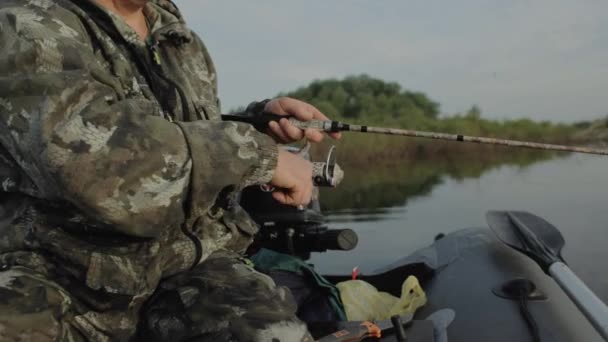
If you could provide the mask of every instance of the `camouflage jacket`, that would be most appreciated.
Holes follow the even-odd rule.
[[[175,6],[167,0],[151,0],[145,11],[151,26],[151,39],[145,43],[118,17],[85,0],[3,0],[0,4],[0,263],[5,266],[24,265],[48,273],[79,279],[90,289],[141,297],[152,292],[162,278],[190,268],[217,249],[224,248],[240,251],[246,248],[257,228],[232,197],[236,191],[248,185],[269,182],[276,165],[277,147],[273,140],[245,124],[220,121],[215,69],[200,38],[188,29]]]

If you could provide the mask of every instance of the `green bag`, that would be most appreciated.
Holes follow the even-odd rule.
[[[346,321],[346,315],[339,291],[336,286],[328,281],[315,271],[314,267],[303,260],[293,256],[284,254],[268,249],[262,249],[250,258],[257,270],[268,275],[280,286],[285,286],[290,289],[298,305],[298,317],[306,322],[333,321]]]

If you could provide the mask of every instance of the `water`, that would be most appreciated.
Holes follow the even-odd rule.
[[[458,180],[444,175],[430,190],[385,208],[348,210],[342,209],[329,215],[330,227],[335,228],[349,227],[359,234],[359,246],[352,252],[330,252],[313,255],[311,260],[322,273],[333,273],[348,274],[354,266],[359,266],[362,272],[371,272],[431,243],[435,235],[442,232],[447,233],[461,228],[485,226],[484,215],[487,210],[526,210],[541,216],[560,229],[566,240],[563,256],[572,268],[601,299],[608,303],[608,276],[607,272],[608,254],[608,158],[582,155],[572,155],[565,157],[536,163],[526,167],[503,166],[487,171],[477,178]]]

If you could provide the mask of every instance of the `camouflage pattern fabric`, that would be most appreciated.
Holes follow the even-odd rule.
[[[138,312],[163,279],[186,272],[217,251],[228,250],[237,253],[246,250],[258,228],[236,201],[237,191],[249,185],[267,183],[273,176],[278,151],[275,141],[246,124],[221,121],[215,69],[203,42],[187,28],[177,8],[168,0],[152,0],[144,9],[151,26],[151,40],[144,43],[122,19],[87,0],[4,0],[0,2],[0,271],[0,312],[15,312],[7,317],[18,319],[16,326],[26,327],[27,317],[42,317],[28,326],[42,328],[41,337],[53,330],[62,332],[57,339],[101,341],[104,335],[113,341],[127,340],[135,331]],[[9,334],[12,325],[0,322],[0,334]],[[40,299],[41,307],[27,305],[31,298]],[[14,340],[39,340],[22,337],[19,329]],[[21,321],[20,303],[25,306]]]
[[[0,341],[67,341],[71,342],[90,341],[108,342],[115,341],[202,341],[217,342],[240,341],[248,342],[313,341],[304,324],[296,318],[297,308],[288,289],[276,286],[269,277],[256,271],[240,259],[234,252],[218,251],[193,269],[162,281],[158,290],[140,311],[138,307],[123,307],[119,298],[114,298],[113,309],[99,312],[82,302],[75,294],[81,292],[76,284],[60,285],[61,280],[51,281],[45,276],[25,267],[16,267],[0,272]],[[135,329],[139,323],[139,330],[136,335]]]
[[[248,342],[269,341],[313,341],[303,324],[296,317],[297,308],[289,289],[275,285],[271,278],[254,270],[231,252],[216,252],[203,263],[186,274],[181,274],[161,283],[160,289],[148,303],[142,318],[141,340],[150,341],[184,340],[191,341],[244,341]]]
[[[96,312],[79,301],[76,296],[56,282],[33,270],[22,267],[15,267],[8,270],[0,271],[0,341],[34,341],[38,342],[55,341],[83,342],[88,341],[108,342],[113,341],[127,341],[134,333],[134,329],[138,320],[136,311],[115,309],[102,312]]]

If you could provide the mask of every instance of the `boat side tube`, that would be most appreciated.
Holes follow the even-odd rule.
[[[600,342],[605,341],[601,336],[555,281],[550,277],[531,259],[508,247],[498,240],[491,230],[482,228],[461,230],[447,235],[426,248],[419,250],[411,255],[367,277],[370,282],[380,290],[387,291],[392,287],[390,283],[400,284],[408,274],[401,274],[402,279],[396,279],[394,270],[406,270],[408,265],[423,264],[434,271],[431,276],[422,278],[421,284],[427,295],[427,304],[416,312],[415,319],[422,319],[439,310],[449,308],[455,310],[455,319],[446,331],[450,342],[488,341],[497,342],[532,341],[532,332],[520,310],[519,301],[500,295],[497,290],[518,279],[526,280],[534,284],[534,292],[526,299],[527,310],[538,326],[538,333],[541,341],[564,342],[580,341],[591,342]],[[573,281],[568,277],[563,275],[563,281]]]

